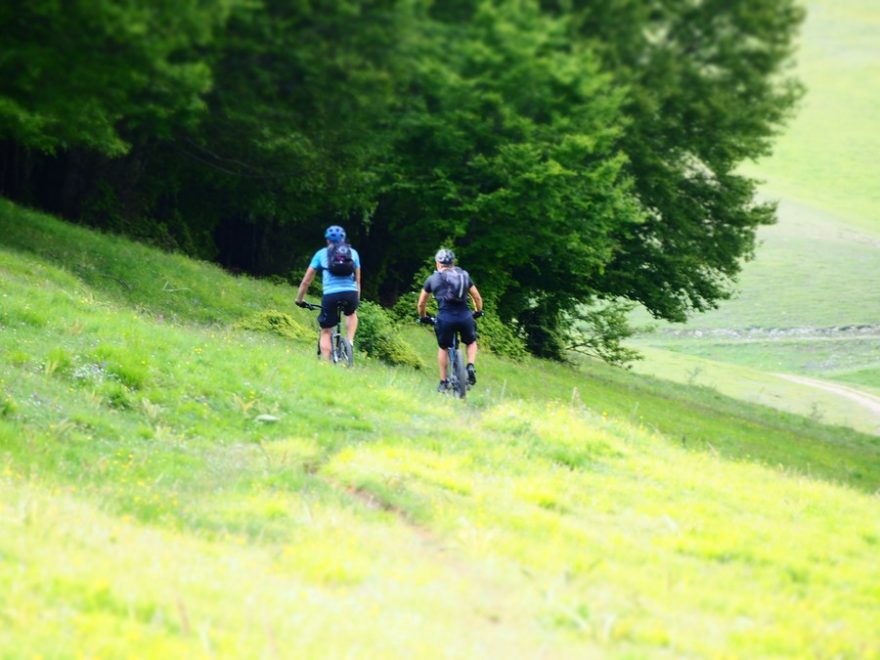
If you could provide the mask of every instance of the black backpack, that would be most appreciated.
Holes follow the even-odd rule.
[[[328,270],[332,275],[342,276],[353,275],[355,270],[352,248],[348,244],[340,242],[330,245],[327,250]]]
[[[440,271],[440,276],[444,286],[441,292],[440,298],[447,303],[463,303],[467,301],[468,287],[468,276],[467,272],[457,267]]]

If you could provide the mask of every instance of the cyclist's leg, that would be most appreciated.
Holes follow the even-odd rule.
[[[331,345],[332,347],[331,339],[334,328],[322,328],[320,338],[320,347],[323,360],[331,361]]]
[[[467,362],[470,364],[475,364],[477,353],[477,346],[476,323],[472,318],[467,318],[461,322],[460,331],[461,343],[467,346]]]
[[[446,381],[448,373],[448,364],[449,362],[447,349],[443,348],[438,348],[438,354],[437,352],[439,371],[441,381]]]
[[[477,345],[476,341],[468,345],[467,346],[467,353],[468,363],[475,364],[477,353]]]
[[[318,320],[321,330],[320,342],[322,357],[326,360],[331,360],[332,340],[332,335],[339,321],[339,312],[337,304],[337,300],[338,294],[327,294],[322,297],[321,310]]]
[[[353,344],[356,332],[358,325],[358,316],[356,311],[349,315],[345,316],[346,333],[349,343]]]
[[[477,380],[475,365],[475,363],[477,352],[477,342],[473,342],[467,346],[467,363],[466,368],[468,384],[472,386],[476,384]]]
[[[353,345],[358,325],[358,319],[357,310],[359,306],[359,297],[357,292],[353,291],[340,295],[340,302],[345,319],[346,331],[346,335],[349,343]]]

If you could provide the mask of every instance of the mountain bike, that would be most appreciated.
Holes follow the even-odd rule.
[[[456,398],[464,399],[471,386],[468,382],[465,360],[462,354],[460,347],[458,332],[454,332],[452,345],[447,350],[448,359],[447,378],[448,386],[446,391],[451,391]],[[436,326],[436,319],[432,316],[428,316],[430,326]]]
[[[343,334],[342,327],[343,312],[342,310],[343,304],[340,302],[337,307],[337,313],[338,321],[331,335],[331,349],[330,353],[331,361],[335,364],[341,364],[347,367],[353,366],[354,361],[353,348],[347,337]],[[305,308],[320,311],[322,306],[305,302]],[[318,356],[321,357],[320,338],[319,334],[317,350]]]

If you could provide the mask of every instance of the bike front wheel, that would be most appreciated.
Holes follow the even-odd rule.
[[[333,353],[333,359],[334,363],[341,364],[347,367],[353,366],[354,359],[353,354],[353,347],[346,337],[337,336]]]

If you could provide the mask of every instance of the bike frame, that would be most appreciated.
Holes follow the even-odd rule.
[[[345,362],[347,366],[352,366],[353,362],[353,351],[346,337],[342,334],[343,304],[338,302],[337,309],[337,316],[338,320],[335,328],[331,334],[331,361],[336,364]],[[322,306],[306,302],[305,306],[307,309],[320,311]],[[319,358],[321,354],[320,345],[320,336],[319,334],[318,352]],[[342,347],[343,343],[347,346],[344,350]],[[346,351],[348,355],[345,355]]]
[[[465,398],[466,392],[471,388],[466,379],[462,381],[461,376],[463,369],[460,345],[457,331],[453,337],[453,345],[447,349],[448,358],[447,374],[447,378],[453,392],[460,398]]]
[[[459,332],[454,332],[452,346],[446,349],[448,358],[447,371],[447,381],[449,384],[449,388],[457,398],[465,398],[467,392],[471,387],[467,380],[464,364],[462,360],[459,336]],[[436,319],[432,317],[430,325],[436,326]]]

